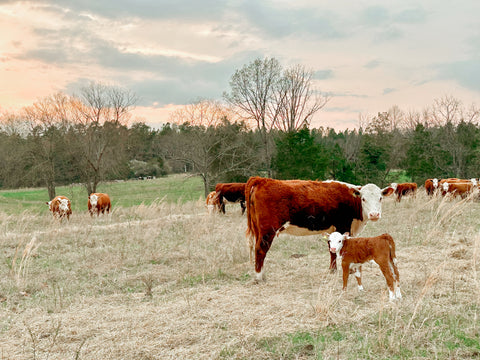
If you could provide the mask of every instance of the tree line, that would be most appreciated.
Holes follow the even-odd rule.
[[[404,178],[420,183],[431,177],[479,177],[480,112],[474,105],[466,109],[458,99],[446,96],[436,101],[421,112],[404,112],[395,106],[372,117],[361,117],[358,129],[340,131],[330,128],[310,128],[311,117],[328,102],[328,98],[312,87],[313,72],[299,66],[283,69],[275,59],[258,59],[234,73],[230,82],[231,91],[224,94],[224,102],[200,99],[183,107],[171,115],[168,123],[158,130],[140,122],[129,123],[137,98],[128,90],[96,83],[83,88],[79,95],[71,96],[59,93],[40,100],[18,113],[0,114],[0,188],[47,187],[50,199],[56,195],[56,186],[77,183],[83,184],[88,193],[94,192],[101,181],[164,175],[174,173],[188,173],[202,178],[206,195],[219,182],[245,181],[252,175],[269,176],[280,179],[333,179],[359,184],[371,182],[381,185]]]

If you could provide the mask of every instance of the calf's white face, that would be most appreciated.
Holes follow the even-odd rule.
[[[358,194],[360,195],[362,203],[362,207],[364,220],[369,219],[367,220],[376,221],[381,218],[382,200],[384,196],[388,196],[392,194],[394,190],[391,186],[381,189],[375,184],[368,184],[363,186],[358,190]]]
[[[91,206],[96,207],[98,199],[98,196],[96,195],[92,195],[91,194],[90,199]]]
[[[333,253],[337,253],[342,249],[344,240],[348,237],[348,233],[342,234],[338,232],[333,232],[328,236],[330,247],[330,251]]]
[[[59,209],[64,212],[67,212],[68,210],[68,202],[70,202],[66,199],[60,199],[59,202]]]
[[[438,186],[438,180],[439,179],[435,178],[431,181],[433,182],[433,187],[436,189]]]

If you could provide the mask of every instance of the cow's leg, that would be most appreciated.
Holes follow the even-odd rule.
[[[393,269],[395,284],[395,298],[397,299],[401,299],[402,297],[400,289],[399,278],[399,274],[398,269],[396,265],[397,259],[396,261],[396,257],[391,264],[391,266]]]
[[[240,204],[240,205],[242,209],[242,215],[244,215],[246,208],[245,201],[241,201]]]
[[[220,211],[224,214],[226,213],[225,208],[225,202],[223,201],[223,197],[220,202]]]
[[[256,280],[259,281],[264,279],[263,270],[264,260],[273,240],[275,233],[267,233],[261,237],[256,239],[255,252],[255,262]]]
[[[391,268],[390,263],[386,264],[387,263],[383,263],[379,266],[386,280],[388,289],[389,289],[389,297],[390,301],[395,299],[394,286],[394,277]]]
[[[342,261],[343,280],[343,290],[346,291],[348,280],[349,275],[349,271],[350,263]]]
[[[364,289],[362,283],[362,278],[361,280],[362,272],[362,268],[361,266],[357,266],[352,269],[353,270],[355,271],[353,272],[356,278],[358,286],[358,290],[361,291],[365,290]]]

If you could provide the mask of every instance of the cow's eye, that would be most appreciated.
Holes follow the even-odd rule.
[[[362,201],[365,202],[366,201],[365,198],[362,198]]]

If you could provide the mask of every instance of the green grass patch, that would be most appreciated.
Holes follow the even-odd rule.
[[[185,203],[189,201],[194,201],[204,196],[203,189],[203,184],[200,178],[191,176],[181,175],[172,175],[167,177],[148,180],[135,180],[100,183],[96,192],[101,192],[108,193],[111,198],[113,208],[117,207],[127,207],[136,206],[142,204],[149,205],[156,201],[166,201],[170,203]],[[47,189],[33,189],[5,190],[0,191],[0,211],[9,214],[17,214],[26,210],[31,211],[37,214],[48,212],[48,207],[45,203],[49,201]],[[66,186],[58,186],[55,194],[67,196],[72,201],[72,211],[87,211],[87,207],[88,195],[85,187],[81,185],[70,185]]]

